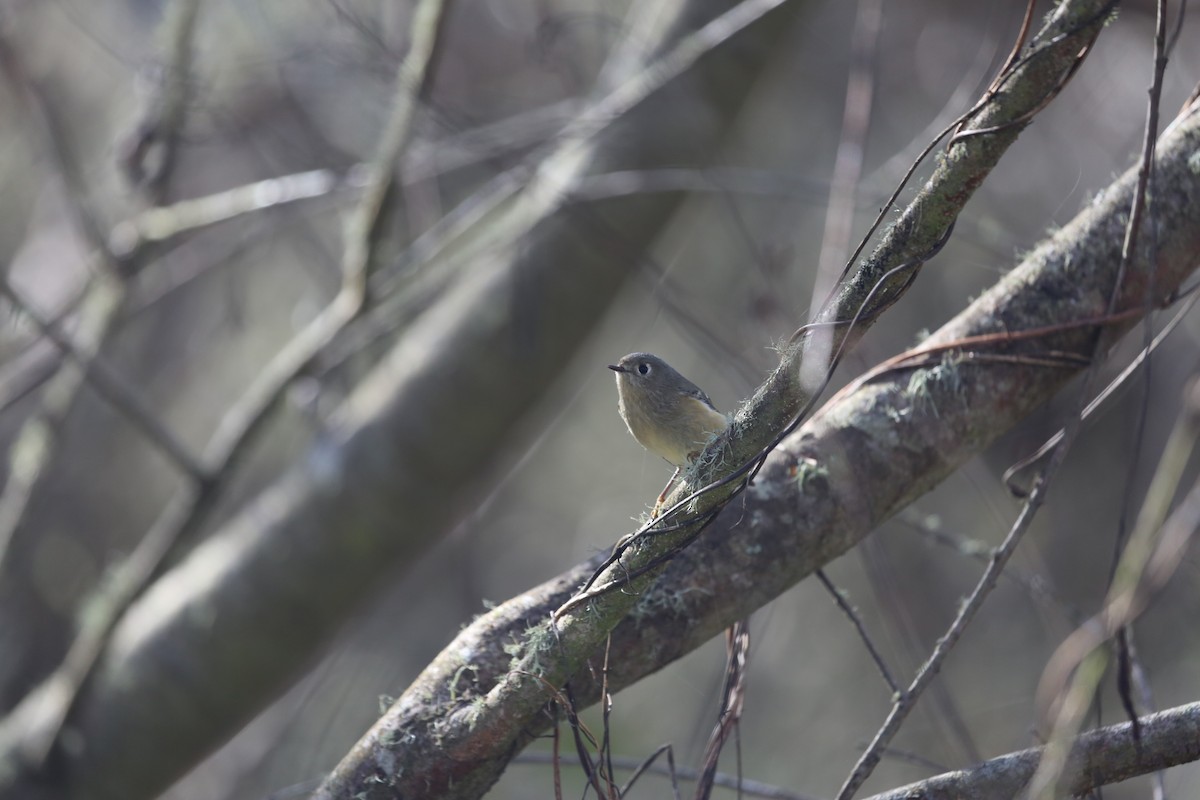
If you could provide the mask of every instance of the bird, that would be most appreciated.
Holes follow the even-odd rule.
[[[675,466],[675,471],[655,506],[659,506],[684,467],[696,459],[710,441],[729,427],[729,421],[725,414],[718,411],[705,393],[661,358],[649,353],[635,352],[624,356],[615,364],[609,364],[608,368],[614,371],[618,390],[618,410],[630,433],[643,447]]]

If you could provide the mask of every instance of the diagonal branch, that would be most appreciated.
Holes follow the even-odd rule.
[[[654,586],[636,585],[632,608],[612,633],[609,686],[618,690],[683,655],[858,543],[872,529],[939,482],[1051,396],[1084,365],[1092,351],[1096,326],[1109,322],[1112,334],[1126,330],[1144,310],[1144,288],[1151,283],[1164,293],[1173,290],[1195,267],[1200,245],[1200,225],[1191,210],[1200,199],[1200,177],[1188,164],[1200,141],[1200,114],[1183,119],[1159,143],[1156,167],[1159,182],[1148,213],[1159,230],[1155,260],[1138,251],[1119,297],[1120,323],[1104,316],[1121,262],[1121,241],[1137,174],[1130,170],[1093,204],[930,340],[946,347],[967,337],[989,335],[995,340],[918,365],[893,367],[832,401],[773,454],[741,500],[670,562]],[[474,714],[483,696],[514,679],[506,644],[528,639],[595,568],[596,558],[494,609],[461,633],[355,747],[320,797],[347,797],[350,786],[371,793],[367,776],[383,760],[402,769],[401,786],[453,779],[460,797],[469,797],[501,770],[510,752],[531,740],[544,726],[536,716],[504,752],[489,755],[490,720]],[[600,687],[585,665],[570,677],[580,704],[597,699]],[[534,643],[527,652],[555,654],[553,641]],[[1009,334],[1040,328],[1051,331],[1034,338]],[[1076,355],[1051,361],[1038,357],[1048,352]],[[346,779],[354,769],[362,770],[360,784]]]
[[[0,31],[0,70],[13,89],[28,128],[28,137],[44,146],[52,166],[62,182],[68,210],[83,241],[93,252],[92,276],[80,307],[76,338],[78,354],[86,361],[98,352],[118,318],[125,299],[126,289],[123,273],[128,264],[116,258],[106,249],[102,221],[91,203],[81,168],[67,144],[64,125],[38,85],[26,72],[18,54]],[[4,567],[6,553],[27,512],[33,495],[57,455],[59,428],[72,407],[84,380],[85,368],[69,361],[60,364],[44,389],[39,408],[22,427],[9,451],[9,473],[0,497],[0,570]]]

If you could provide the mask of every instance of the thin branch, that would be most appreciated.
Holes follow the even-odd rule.
[[[192,48],[200,0],[174,0],[167,5],[163,18],[162,33],[165,44],[166,61],[161,82],[134,130],[122,145],[120,162],[132,184],[144,189],[154,205],[161,204],[167,193],[177,154],[180,130],[183,124],[192,83],[191,72]]]
[[[883,627],[890,637],[898,637],[896,644],[903,651],[906,670],[904,685],[927,655],[928,648],[908,596],[899,590],[898,582],[901,577],[894,568],[893,562],[884,555],[885,537],[871,537],[861,544],[857,554],[866,571],[867,578],[875,597],[875,605],[888,624]],[[924,709],[928,724],[935,727],[929,732],[942,741],[941,757],[953,763],[972,763],[982,760],[983,756],[949,686],[936,682],[931,685],[931,697]],[[894,700],[904,690],[902,684],[889,697]],[[857,749],[861,753],[867,749],[869,742],[862,742]]]
[[[883,752],[884,756],[899,762],[919,766],[924,769],[936,772],[947,772],[952,770],[942,764],[917,753],[893,747],[888,747]],[[860,748],[865,749],[869,743],[863,742]]]
[[[183,234],[253,213],[311,199],[323,198],[340,191],[361,191],[366,187],[370,169],[369,164],[359,162],[344,170],[320,169],[288,174],[253,182],[210,194],[148,209],[117,224],[109,235],[109,246],[116,254],[136,250],[145,244],[169,240]],[[400,171],[410,180],[422,180],[526,148],[559,132],[577,109],[577,101],[565,101],[465,131],[436,142],[413,142],[402,156]]]
[[[847,260],[856,206],[856,196],[861,178],[866,139],[870,128],[879,33],[883,22],[883,0],[861,0],[857,4],[856,17],[850,47],[850,72],[845,94],[842,124],[834,165],[812,296],[812,316],[816,316],[820,307],[830,295]]]
[[[1064,792],[1072,796],[1082,796],[1104,786],[1171,767],[1200,760],[1200,702],[1141,717],[1138,721],[1141,732],[1140,743],[1133,735],[1133,724],[1128,722],[1112,725],[1083,734],[1072,743],[1064,777]],[[961,800],[1009,800],[1019,796],[1045,754],[1045,748],[1033,748],[992,759],[976,766],[931,778],[873,796],[868,800]]]
[[[1135,374],[1140,366],[1148,359],[1179,325],[1200,299],[1200,293],[1193,292],[1187,295],[1180,307],[1147,346],[1143,347],[1127,366],[1117,375],[1087,404],[1082,413],[1085,420],[1091,418],[1103,404]],[[1023,471],[1049,453],[1061,440],[1065,430],[1061,429],[1048,439],[1031,455],[1018,461],[1007,469],[1002,476],[1002,481],[1015,496],[1024,497],[1026,492],[1015,485],[1014,478]]]
[[[989,561],[992,548],[982,541],[971,539],[945,532],[925,523],[919,515],[909,513],[910,509],[905,509],[897,518],[928,541],[949,549],[961,556],[984,562]],[[1013,565],[1003,572],[1002,576],[1027,590],[1031,596],[1038,599],[1064,616],[1070,624],[1076,625],[1085,617],[1081,611],[1059,595],[1044,577],[1036,572],[1024,570]]]
[[[666,775],[671,783],[673,800],[681,800],[681,795],[679,789],[679,770],[675,763],[673,746],[668,743],[661,746],[638,765],[633,759],[617,759],[613,761],[614,766],[623,765],[627,768],[633,768],[633,773],[620,788],[620,796],[625,797],[642,774],[648,773]],[[657,763],[658,757],[665,754],[667,763],[666,769]]]
[[[1167,513],[1190,458],[1200,446],[1200,378],[1193,378],[1185,402],[1163,453],[1101,611],[1078,627],[1058,648],[1047,664],[1037,693],[1038,703],[1051,727],[1046,756],[1030,784],[1029,793],[1032,798],[1048,798],[1059,783],[1069,750],[1068,745],[1092,702],[1100,680],[1108,664],[1108,654],[1102,644],[1143,613],[1151,600],[1175,572],[1187,544],[1200,528],[1200,479],[1168,518]]]
[[[261,180],[204,196],[180,201],[168,206],[154,207],[117,224],[109,235],[109,247],[116,253],[131,253],[147,244],[172,240],[184,233],[231,220],[250,213],[310,199],[324,197],[339,189],[364,189],[370,168],[362,164],[343,177],[328,169],[314,170]]]
[[[824,570],[817,570],[816,575],[819,580],[837,605],[850,620],[885,682],[888,686],[892,693],[898,693],[901,687],[891,673],[884,659],[868,633],[862,620],[856,609],[852,606],[843,593],[828,577]]]
[[[494,177],[480,190],[440,219],[417,239],[400,264],[380,273],[372,285],[373,295],[404,303],[403,293],[397,290],[406,281],[405,268],[412,264],[427,263],[450,242],[461,244],[465,230],[483,227],[479,224],[512,199],[531,182],[531,176],[541,173],[541,192],[562,191],[546,175],[543,166],[551,153],[570,153],[590,142],[641,103],[696,66],[700,59],[781,4],[785,0],[743,0],[699,29],[684,36],[649,66],[608,92],[575,115],[546,148],[540,148],[520,164]],[[506,242],[514,238],[513,226],[520,225],[517,234],[526,232],[542,216],[532,213],[520,219],[507,219],[502,233]],[[478,255],[496,247],[497,243],[492,236],[479,236],[468,255]],[[390,315],[386,301],[376,309],[376,314]],[[574,203],[579,200],[572,194],[561,201]],[[531,211],[539,206],[531,203]],[[466,253],[458,258],[465,261]]]
[[[1142,173],[1146,189],[1134,197],[1122,259],[1132,259],[1139,235],[1145,203],[1145,193],[1151,190],[1154,148],[1158,133],[1158,122],[1163,78],[1174,39],[1169,44],[1167,37],[1167,1],[1161,0],[1157,3],[1153,65],[1142,151]],[[1128,535],[1129,517],[1135,502],[1134,476],[1138,470],[1148,422],[1152,382],[1152,361],[1148,356],[1141,371],[1143,388],[1135,420],[1133,453],[1126,466],[1127,474],[1118,515],[1109,578],[1111,583],[1119,564]],[[1134,694],[1135,672],[1144,677],[1142,666],[1137,661],[1132,624],[1122,628],[1115,640],[1117,659],[1116,687],[1119,700],[1129,719],[1135,723],[1134,734],[1138,734],[1136,722],[1140,712]],[[1143,349],[1148,351],[1153,340],[1153,330],[1148,319],[1142,325]],[[1156,240],[1152,224],[1147,234],[1148,241],[1146,248],[1153,259],[1156,248]],[[1151,307],[1156,293],[1152,282],[1144,291],[1145,303]],[[1179,23],[1183,21],[1181,8]]]
[[[447,0],[422,0],[415,11],[411,46],[397,72],[392,112],[366,179],[364,192],[348,226],[342,262],[342,287],[327,307],[300,332],[262,371],[253,384],[222,419],[209,445],[207,459],[218,474],[228,476],[250,449],[270,412],[292,382],[365,308],[368,274],[379,243],[379,230],[394,182],[394,171],[412,136],[412,122],[419,98],[423,97],[432,78],[431,61],[444,24]]]
[[[837,795],[837,800],[850,800],[871,774],[881,759],[884,750],[898,731],[921,695],[937,675],[943,663],[991,591],[1043,502],[1050,483],[1064,459],[1077,430],[1069,430],[1043,470],[1020,514],[1000,546],[993,551],[989,564],[965,602],[960,605],[956,617],[905,691],[896,698],[891,711],[866,750],[861,756]]]
[[[740,723],[745,701],[748,659],[750,646],[749,620],[744,618],[726,630],[726,661],[720,709],[717,722],[712,730],[701,759],[701,775],[694,794],[695,800],[709,800],[721,753],[730,736],[735,734]]]

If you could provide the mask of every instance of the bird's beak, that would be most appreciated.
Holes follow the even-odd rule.
[[[613,365],[609,364],[611,365],[607,365],[609,369],[619,373],[623,373],[626,371],[625,368],[619,365]]]

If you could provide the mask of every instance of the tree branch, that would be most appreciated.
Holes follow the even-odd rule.
[[[1133,723],[1126,722],[1087,732],[1076,739],[1067,760],[1061,789],[1071,796],[1082,796],[1100,787],[1200,759],[1200,703],[1193,703],[1139,718],[1141,737],[1140,744],[1132,734]],[[963,770],[941,775],[873,796],[868,800],[956,800],[967,797],[977,800],[1009,800],[1019,795],[1034,774],[1046,749],[1039,747],[1005,755]]]
[[[778,448],[736,506],[727,508],[710,528],[672,559],[657,584],[633,587],[635,604],[613,632],[607,680],[610,690],[617,690],[672,662],[858,543],[876,526],[928,490],[1053,395],[1091,353],[1098,319],[1103,320],[1121,260],[1121,244],[1137,172],[1129,171],[1061,231],[929,340],[930,345],[949,345],[970,336],[994,335],[994,344],[947,352],[932,363],[891,369],[836,398]],[[543,623],[597,567],[598,557],[494,609],[467,628],[450,644],[352,750],[319,797],[336,798],[433,786],[452,797],[474,797],[501,771],[509,756],[544,729],[550,717],[536,717],[507,748],[492,749],[506,720],[482,720],[472,712],[482,697],[514,678],[509,645],[544,633]],[[1200,242],[1200,226],[1191,210],[1200,199],[1200,177],[1187,162],[1200,144],[1200,115],[1181,120],[1159,143],[1156,171],[1159,182],[1148,215],[1159,231],[1154,261],[1139,250],[1118,299],[1123,321],[1107,325],[1113,335],[1125,330],[1145,307],[1145,286],[1169,293],[1195,268]],[[570,681],[579,703],[595,702],[600,688],[585,665]],[[1033,339],[1008,335],[1045,327],[1056,330]],[[546,652],[553,643],[538,642],[525,652]],[[381,763],[395,769],[378,785]],[[1044,353],[1059,356],[1049,366]]]

